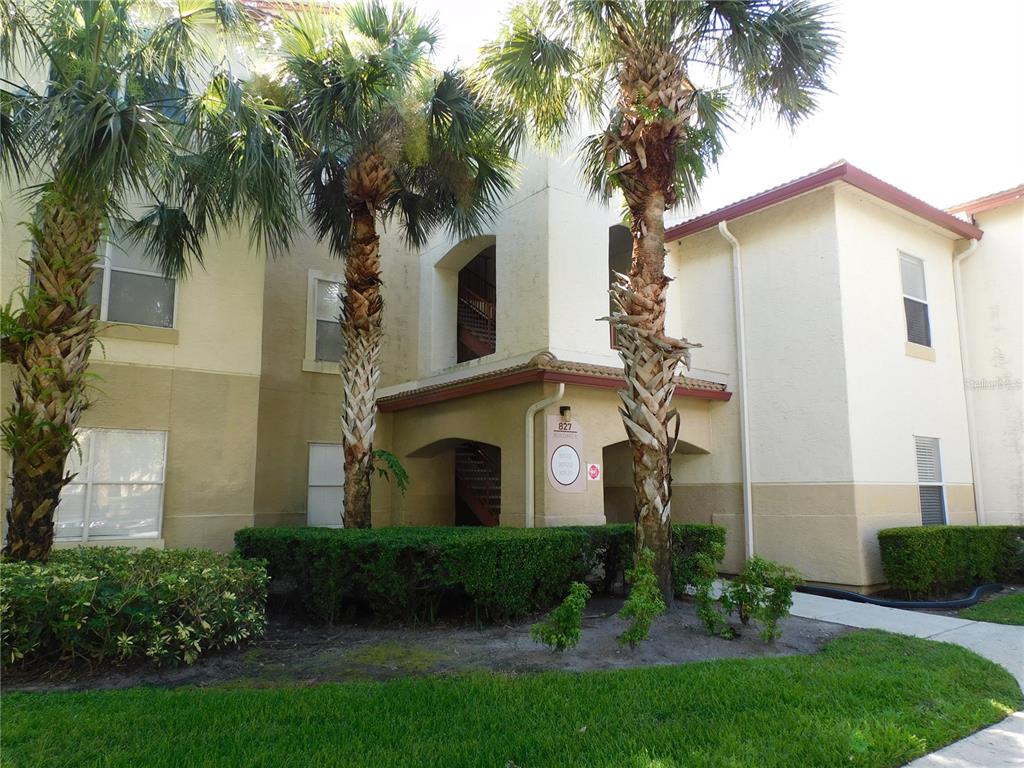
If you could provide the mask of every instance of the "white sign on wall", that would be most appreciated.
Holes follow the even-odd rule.
[[[557,415],[548,415],[547,420],[547,473],[550,484],[558,491],[576,493],[584,492],[586,488],[586,475],[585,466],[582,460],[582,438],[580,426],[576,421],[562,421]]]

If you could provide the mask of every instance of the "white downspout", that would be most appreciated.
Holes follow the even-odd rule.
[[[746,349],[741,256],[741,247],[739,242],[729,230],[725,221],[720,221],[718,227],[720,234],[730,243],[732,252],[733,292],[737,343],[737,354],[738,392],[740,407],[740,431],[744,522],[745,536],[745,555],[748,560],[754,555],[754,535],[749,438],[749,416],[747,392]]]
[[[979,239],[972,239],[968,248],[953,259],[953,278],[961,362],[964,386],[965,403],[972,474],[977,520],[979,525],[985,524],[985,518],[982,488],[980,481],[980,463],[978,455],[973,397],[972,391],[968,383],[969,360],[967,346],[966,320],[961,283],[961,263],[977,251]]]
[[[534,418],[536,413],[560,401],[564,395],[565,389],[565,383],[558,383],[556,391],[554,395],[536,402],[528,407],[525,417],[525,461],[524,466],[525,488],[525,519],[524,524],[526,528],[533,528],[535,523],[535,506],[534,491],[535,487],[534,470]]]

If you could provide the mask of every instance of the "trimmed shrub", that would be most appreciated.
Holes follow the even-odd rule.
[[[533,625],[530,630],[530,637],[537,642],[545,644],[555,650],[561,651],[577,646],[581,637],[583,612],[591,595],[590,589],[583,582],[575,582],[571,585],[569,593],[560,605],[549,613],[544,620]]]
[[[345,614],[362,610],[386,621],[433,621],[442,613],[473,616],[478,620],[506,620],[549,609],[567,594],[573,581],[582,581],[600,566],[606,592],[632,562],[634,529],[631,525],[603,526],[526,529],[505,528],[397,527],[364,530],[309,528],[250,528],[237,531],[235,541],[241,555],[266,560],[271,577],[290,583],[295,598],[307,612],[325,621],[334,621]],[[724,541],[725,529],[704,525],[675,525],[674,537],[679,573],[688,573],[691,558],[705,549],[717,551],[709,542]]]
[[[78,548],[53,552],[47,563],[3,562],[0,583],[0,646],[3,666],[84,661],[90,664],[148,659],[157,663],[192,663],[205,652],[237,645],[261,635],[265,629],[267,576],[264,564],[204,550],[165,550],[117,548]]]
[[[634,648],[648,637],[653,618],[665,612],[666,606],[654,572],[654,552],[645,548],[640,552],[635,564],[628,572],[627,579],[630,585],[629,595],[619,613],[619,617],[630,621],[629,627],[618,638],[619,643]]]
[[[748,559],[740,573],[732,579],[723,592],[721,602],[727,613],[738,615],[743,625],[748,625],[753,618],[762,625],[760,636],[765,642],[771,642],[781,635],[777,627],[779,620],[787,616],[792,605],[792,593],[803,580],[795,570],[759,556],[755,555]]]
[[[886,529],[878,532],[884,576],[893,588],[901,590],[913,598],[937,597],[954,590],[969,589],[982,583],[1003,580],[1024,579],[1020,553],[1024,545],[1024,526],[923,526]]]

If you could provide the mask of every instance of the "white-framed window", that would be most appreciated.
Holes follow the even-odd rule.
[[[318,527],[343,527],[343,453],[341,444],[327,443],[309,443],[307,510],[307,525]]]
[[[340,361],[343,350],[343,342],[340,331],[341,293],[344,279],[342,276],[310,270],[308,281],[306,349],[306,359],[310,361],[336,363]]]
[[[166,431],[103,429],[88,429],[78,432],[79,450],[72,449],[66,463],[66,471],[76,475],[62,491],[55,521],[55,535],[58,540],[83,542],[96,539],[159,538],[161,530],[166,460]]]
[[[912,343],[928,347],[932,346],[931,341],[930,320],[926,289],[924,264],[922,260],[901,252],[899,256],[907,334],[907,340]]]
[[[945,489],[942,481],[941,460],[939,439],[934,437],[914,436],[918,476],[921,517],[923,525],[942,525],[947,523]]]
[[[169,328],[175,327],[177,293],[175,280],[164,276],[157,264],[146,254],[144,241],[133,242],[131,238],[119,235],[119,226],[111,222],[112,234],[99,246],[102,257],[97,264],[98,274],[90,287],[89,300],[100,308],[100,321]]]

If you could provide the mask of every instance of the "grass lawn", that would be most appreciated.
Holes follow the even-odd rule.
[[[11,694],[3,695],[3,765],[8,766],[415,766],[479,766],[535,768],[542,766],[683,767],[895,766],[995,722],[1022,705],[1021,693],[1011,676],[999,667],[956,646],[870,631],[842,636],[816,655],[718,661],[614,671],[507,676],[479,673],[465,676],[408,678],[382,683],[350,683],[268,688],[138,688],[114,692]]]
[[[959,612],[960,617],[980,621],[1017,625],[1024,625],[1024,593],[999,597],[976,604]]]

